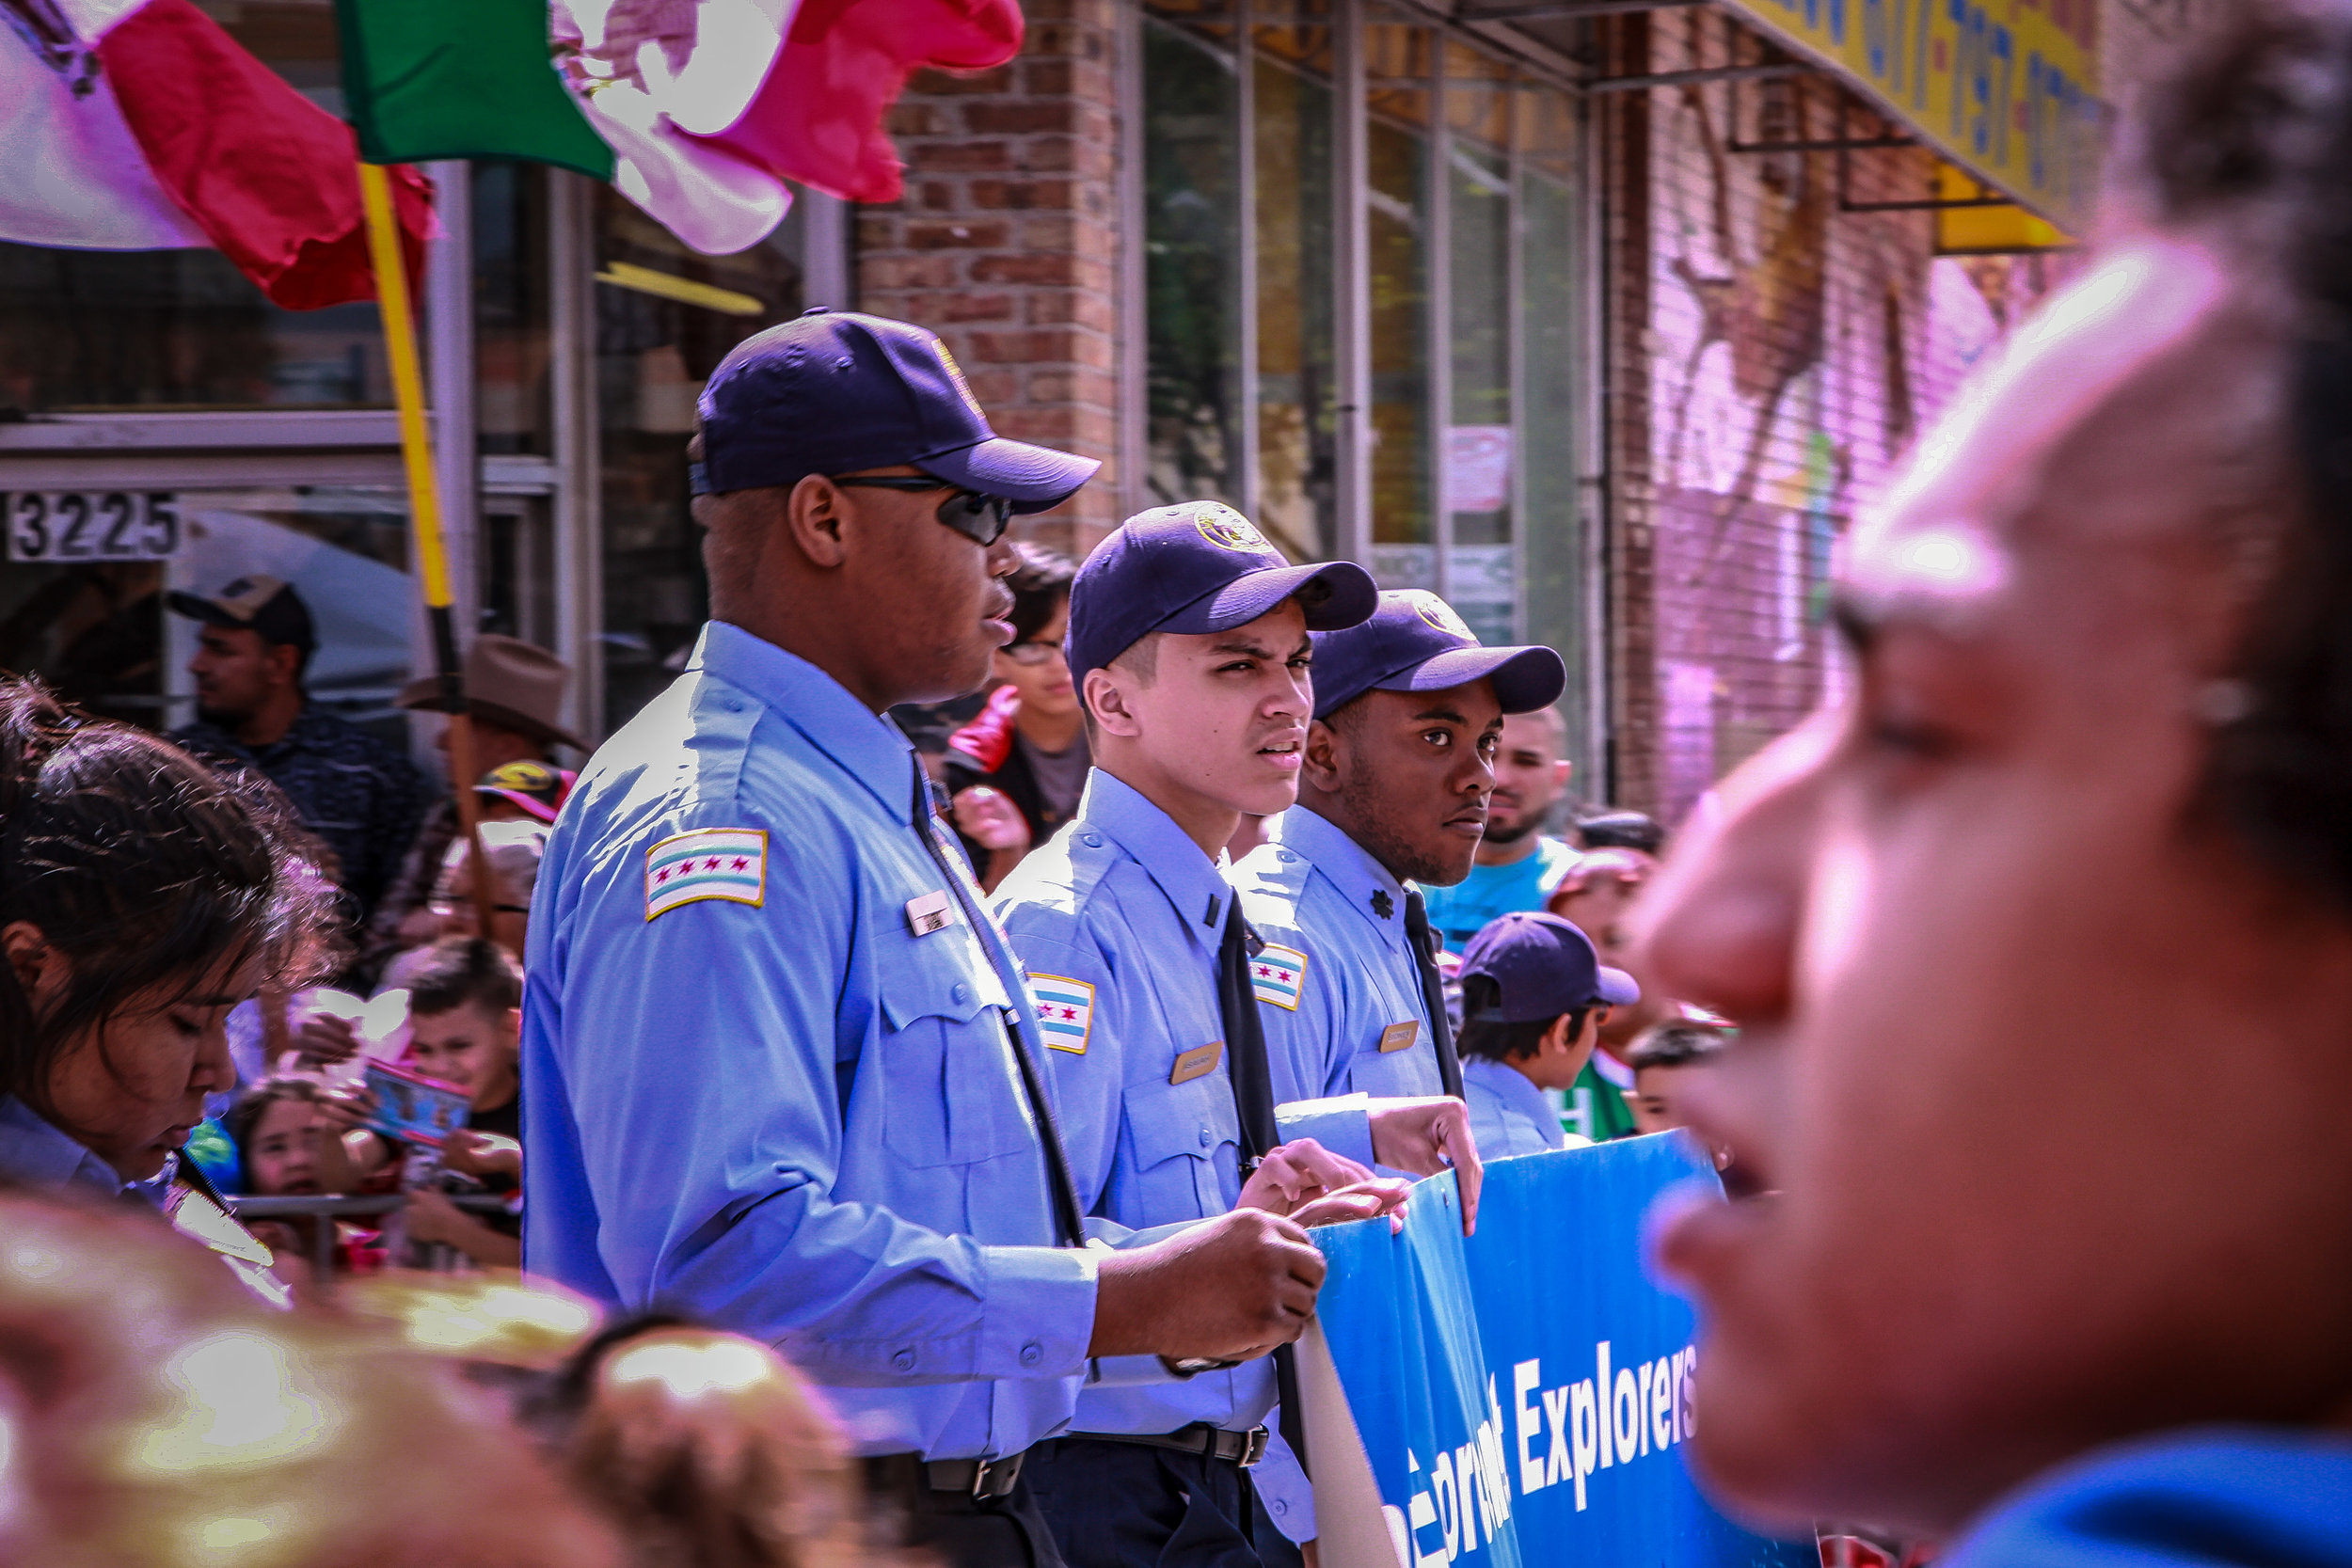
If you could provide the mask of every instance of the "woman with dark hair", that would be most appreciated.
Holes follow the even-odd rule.
[[[981,714],[948,739],[946,778],[954,807],[954,820],[984,890],[993,890],[1034,846],[1044,841],[1074,814],[1090,765],[1081,705],[1062,651],[1074,565],[1062,556],[1027,544],[1015,546],[1021,562],[1006,580],[1012,592],[1014,640],[993,655],[995,688]]]
[[[23,1186],[113,1195],[160,1175],[203,1114],[206,1097],[236,1086],[224,1030],[229,1012],[263,984],[301,984],[301,970],[322,961],[332,890],[302,851],[303,835],[261,787],[227,781],[166,739],[63,707],[35,682],[0,678],[0,1180]]]

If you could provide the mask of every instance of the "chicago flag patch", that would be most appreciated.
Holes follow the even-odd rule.
[[[646,852],[645,892],[647,922],[668,911],[697,900],[714,899],[763,905],[767,834],[764,830],[706,829],[679,834],[655,843]]]
[[[1258,1000],[1294,1011],[1297,1010],[1302,993],[1307,957],[1303,952],[1267,942],[1251,961],[1250,970],[1253,989]]]
[[[1090,1028],[1094,986],[1086,982],[1052,974],[1030,974],[1028,986],[1038,1006],[1038,1025],[1043,1040],[1050,1049],[1084,1054]]]

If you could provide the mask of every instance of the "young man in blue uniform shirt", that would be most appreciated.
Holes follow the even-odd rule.
[[[1079,1196],[1091,1213],[1128,1231],[1193,1224],[1244,1204],[1290,1209],[1305,1223],[1375,1213],[1402,1199],[1401,1182],[1341,1192],[1373,1173],[1296,1134],[1346,1128],[1339,1141],[1377,1148],[1392,1166],[1431,1173],[1454,1151],[1464,1155],[1466,1192],[1476,1195],[1464,1108],[1441,1099],[1287,1115],[1277,1106],[1320,1094],[1319,1083],[1267,1059],[1251,971],[1253,940],[1222,871],[1222,848],[1243,815],[1278,813],[1294,799],[1311,704],[1309,634],[1359,623],[1377,601],[1372,578],[1353,563],[1293,566],[1240,515],[1211,501],[1160,508],[1130,519],[1088,560],[1072,589],[1068,662],[1087,705],[1094,767],[1076,817],[1000,887],[995,906],[1036,993]],[[1068,1558],[1090,1564],[1237,1565],[1297,1560],[1283,1533],[1311,1534],[1311,1501],[1295,1462],[1263,1465],[1279,1370],[1263,1358],[1172,1381],[1156,1363],[1102,1365],[1100,1386],[1083,1393],[1072,1433],[1041,1449],[1030,1471]]]
[[[1008,514],[1052,506],[1088,479],[1095,464],[995,437],[943,345],[920,327],[850,313],[814,312],[747,341],[724,359],[704,392],[694,475],[714,614],[683,677],[598,751],[560,816],[541,873],[531,931],[523,1038],[528,1265],[624,1312],[662,1306],[775,1344],[822,1386],[878,1488],[907,1514],[907,1540],[959,1568],[1053,1568],[1061,1560],[1019,1473],[1025,1450],[1067,1423],[1090,1356],[1225,1357],[1261,1354],[1296,1335],[1322,1277],[1321,1258],[1291,1221],[1251,1209],[1118,1253],[1090,1246],[1054,1125],[1033,1003],[930,803],[922,768],[882,709],[968,690],[1007,637]]]
[[[1236,868],[1245,909],[1280,974],[1295,974],[1295,984],[1270,987],[1264,1015],[1270,1045],[1321,1076],[1325,1094],[1421,1095],[1462,1092],[1435,958],[1436,944],[1416,882],[1453,884],[1467,874],[1483,831],[1494,751],[1504,715],[1549,706],[1565,689],[1565,668],[1558,653],[1544,647],[1484,647],[1448,605],[1432,593],[1386,592],[1375,615],[1358,626],[1315,637],[1315,719],[1307,742],[1298,803],[1269,823],[1269,837]]]
[[[1639,1001],[1639,987],[1629,974],[1600,965],[1592,942],[1570,922],[1544,912],[1509,912],[1475,932],[1465,951],[1459,976],[1465,1015],[1457,1042],[1473,1134],[1484,1160],[1566,1148],[1571,1139],[1543,1091],[1569,1087],[1591,1056],[1610,1009]]]

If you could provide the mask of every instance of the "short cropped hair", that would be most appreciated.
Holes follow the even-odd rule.
[[[1645,1069],[1670,1069],[1708,1063],[1722,1053],[1727,1041],[1724,1031],[1712,1026],[1686,1022],[1670,1022],[1653,1026],[1643,1034],[1627,1052],[1626,1062],[1636,1073]]]
[[[428,951],[427,960],[409,976],[411,1016],[441,1015],[470,1004],[498,1015],[520,1006],[523,975],[510,956],[498,944],[479,937],[452,936],[438,941]]]
[[[1528,1059],[1537,1054],[1543,1039],[1558,1021],[1558,1017],[1518,1022],[1479,1021],[1476,1015],[1501,1006],[1501,986],[1492,976],[1481,974],[1465,976],[1461,984],[1465,1022],[1455,1040],[1457,1056],[1476,1056],[1504,1062]],[[1568,1033],[1571,1040],[1582,1033],[1589,1007],[1577,1009],[1564,1016],[1570,1020]]]

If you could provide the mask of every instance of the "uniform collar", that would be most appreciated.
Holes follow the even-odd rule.
[[[914,749],[894,723],[867,709],[831,675],[810,662],[730,624],[714,620],[706,625],[687,669],[706,672],[747,691],[785,720],[861,784],[898,821],[912,824]]]
[[[1162,809],[1128,784],[1097,767],[1091,769],[1073,823],[1081,832],[1095,832],[1108,836],[1142,867],[1167,896],[1180,922],[1203,945],[1214,950],[1219,944],[1232,890],[1223,875],[1221,859],[1214,862]]]
[[[1336,889],[1344,902],[1378,931],[1391,945],[1401,950],[1406,943],[1405,920],[1406,890],[1385,867],[1339,828],[1304,805],[1294,805],[1274,820],[1272,837],[1311,863]]]
[[[1459,1058],[1465,1079],[1482,1083],[1512,1113],[1534,1121],[1540,1130],[1557,1124],[1557,1117],[1542,1089],[1518,1069],[1498,1059],[1467,1053]]]
[[[125,1185],[114,1168],[13,1096],[0,1095],[0,1178],[9,1183],[40,1190],[85,1189],[112,1197],[122,1193]]]

